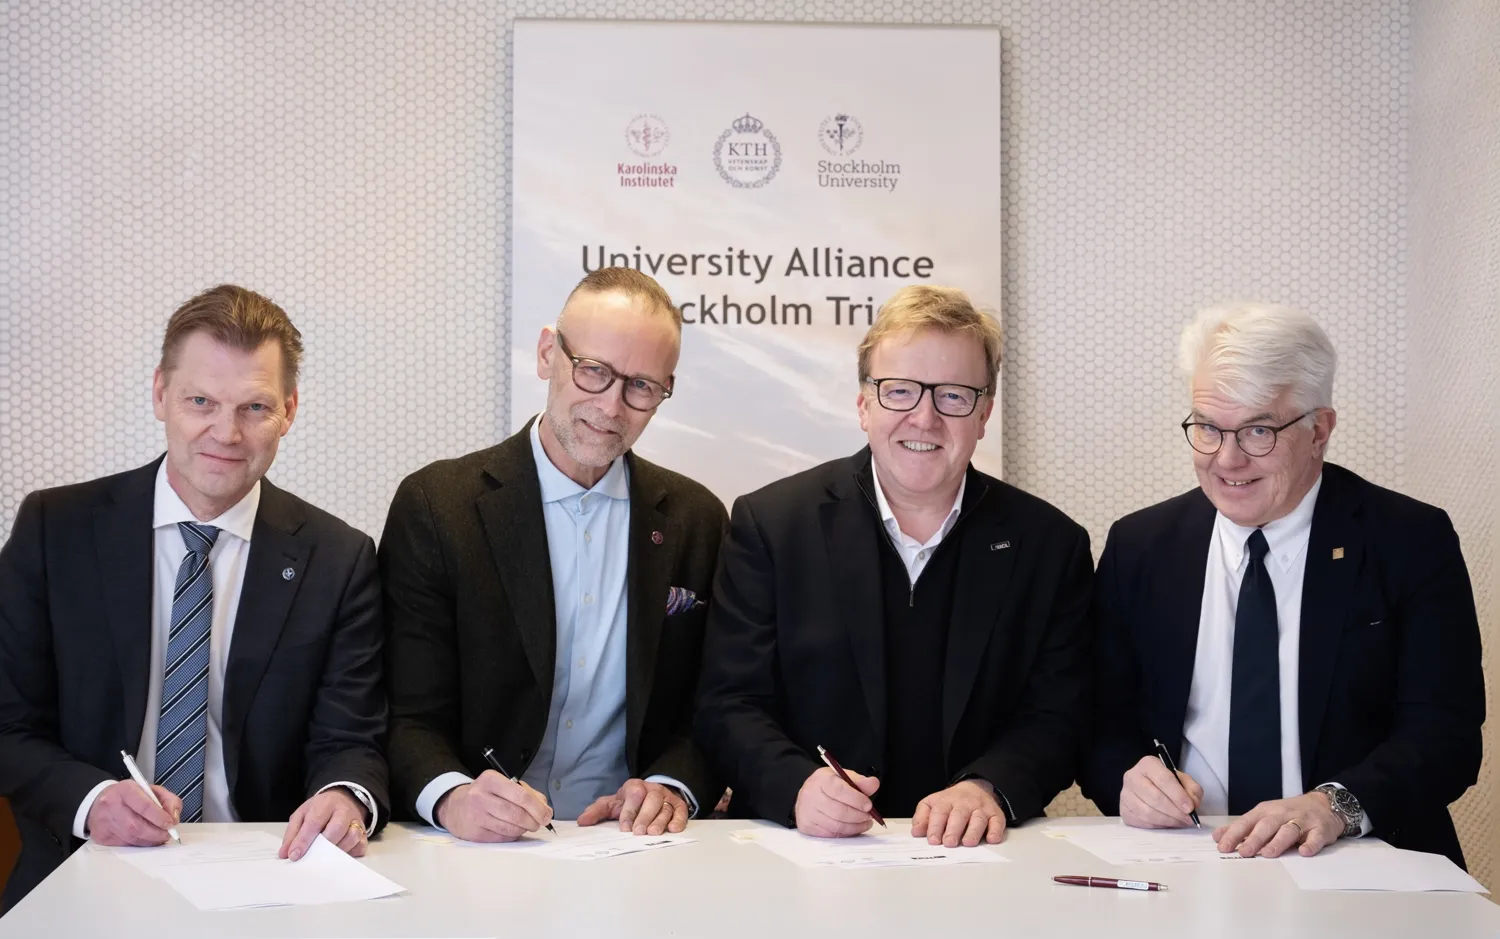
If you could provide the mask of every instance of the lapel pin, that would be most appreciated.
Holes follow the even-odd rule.
[[[1010,548],[1011,544],[1008,540],[991,544],[990,549],[992,551],[996,551]]]
[[[663,544],[664,538],[662,532],[658,531],[653,531],[651,534],[651,539],[654,544],[659,545]]]
[[[1332,549],[1332,559],[1335,560],[1343,559],[1345,555],[1345,549],[1342,547],[1336,547]]]
[[[289,581],[295,577],[295,572],[293,568],[287,567],[282,572],[282,576],[284,580]]]

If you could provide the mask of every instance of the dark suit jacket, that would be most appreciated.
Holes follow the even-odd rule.
[[[119,751],[136,752],[145,718],[152,632],[154,484],[160,459],[143,468],[90,482],[31,493],[21,505],[10,539],[0,551],[0,794],[11,799],[22,835],[23,851],[4,895],[8,909],[79,845],[71,833],[75,814],[87,793],[101,781],[127,778]],[[264,480],[224,680],[222,711],[224,764],[235,811],[243,821],[282,821],[323,785],[345,780],[366,787],[388,817],[387,771],[380,749],[386,716],[380,650],[382,631],[374,545],[368,536]]]
[[[790,823],[799,788],[820,765],[815,746],[824,745],[848,768],[881,776],[885,758],[887,700],[885,655],[880,552],[884,534],[877,507],[868,449],[766,486],[735,501],[711,607],[696,731],[700,744],[734,790],[731,812]],[[944,770],[951,779],[973,774],[990,782],[1008,800],[1012,822],[1037,815],[1074,777],[1086,710],[1088,616],[1092,562],[1086,532],[1051,505],[970,467],[960,522],[951,536],[961,540],[947,645],[942,704]]]
[[[1298,681],[1300,750],[1304,789],[1336,781],[1354,793],[1374,825],[1372,833],[1400,847],[1445,854],[1462,865],[1462,853],[1446,807],[1476,781],[1480,760],[1484,697],[1479,634],[1472,592],[1456,534],[1445,512],[1365,481],[1342,467],[1326,463],[1311,526],[1302,599]],[[1123,774],[1149,751],[1153,736],[1178,755],[1195,658],[1207,558],[1216,511],[1200,488],[1118,520],[1111,530],[1096,578],[1096,738],[1082,778],[1085,793],[1108,815],[1118,814]]]
[[[556,649],[556,616],[543,507],[528,426],[492,448],[427,466],[402,482],[392,504],[379,551],[386,595],[392,718],[390,760],[398,801],[410,813],[422,789],[436,777],[451,770],[476,776],[487,767],[481,752],[491,746],[506,769],[522,775],[541,744],[551,703]],[[628,567],[626,757],[631,776],[669,775],[691,788],[705,818],[720,795],[690,737],[692,697],[701,655],[705,607],[666,616],[669,587],[685,587],[706,603],[726,517],[722,503],[700,484],[628,453],[631,501]]]

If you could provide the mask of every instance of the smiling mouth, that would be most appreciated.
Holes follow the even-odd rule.
[[[934,443],[919,441],[900,441],[900,445],[909,451],[918,452],[930,452],[939,449],[938,445]]]
[[[584,419],[579,418],[578,421],[596,434],[603,435],[619,435],[615,431],[608,429],[599,427]]]
[[[1221,477],[1220,481],[1226,486],[1232,488],[1241,488],[1249,485],[1259,480],[1259,478],[1244,480],[1228,480]]]

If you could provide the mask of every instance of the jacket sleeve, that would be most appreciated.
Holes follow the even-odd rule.
[[[734,503],[728,532],[720,557],[708,622],[695,728],[697,741],[709,760],[734,789],[734,799],[756,816],[791,825],[799,787],[820,765],[791,741],[774,717],[777,696],[775,563],[748,501],[743,496]]]
[[[387,705],[383,680],[384,627],[375,548],[372,540],[362,534],[349,577],[343,589],[323,673],[308,727],[308,796],[335,782],[353,782],[365,788],[378,804],[377,829],[390,817],[389,775],[382,749],[387,726]]]
[[[460,707],[455,598],[428,499],[419,481],[409,477],[397,489],[383,533],[379,553],[387,623],[386,656],[390,703],[390,737],[388,753],[395,800],[415,817],[415,799],[429,782],[446,772],[468,772],[458,753]]]
[[[1050,616],[1038,653],[1025,678],[1025,687],[1006,729],[985,752],[960,771],[960,775],[974,774],[990,782],[1006,803],[1011,823],[1041,815],[1047,804],[1073,782],[1083,742],[1088,700],[1091,583],[1094,569],[1087,535],[1080,527],[1064,555],[1055,583],[1051,585]]]
[[[1079,779],[1084,794],[1107,816],[1118,815],[1123,776],[1150,748],[1138,723],[1140,711],[1140,674],[1129,626],[1129,597],[1125,594],[1118,526],[1110,531],[1094,582],[1093,612],[1095,633],[1091,651],[1092,693],[1090,722],[1091,736]]]
[[[99,783],[118,779],[116,775],[74,758],[60,743],[59,698],[45,558],[45,513],[42,497],[34,492],[22,502],[9,540],[0,551],[0,795],[10,799],[17,813],[40,821],[59,845],[71,845],[73,820],[85,796]]]
[[[1404,574],[1400,596],[1393,597],[1400,626],[1393,696],[1395,703],[1391,734],[1359,762],[1319,782],[1338,782],[1354,794],[1374,825],[1373,834],[1393,836],[1413,819],[1425,817],[1457,800],[1477,780],[1482,754],[1481,726],[1485,715],[1484,682],[1481,663],[1481,642],[1471,585],[1457,536],[1445,512],[1430,538],[1407,538],[1405,543],[1424,546],[1401,558],[1398,566]]]

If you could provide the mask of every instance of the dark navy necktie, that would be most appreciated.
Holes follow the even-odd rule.
[[[1255,530],[1245,544],[1248,561],[1241,585],[1236,612],[1233,651],[1228,766],[1228,811],[1234,815],[1244,814],[1260,802],[1282,798],[1280,684],[1278,647],[1279,635],[1275,592],[1265,561],[1269,546],[1261,529]]]
[[[183,803],[182,822],[196,822],[202,819],[205,755],[207,698],[213,604],[212,575],[208,556],[220,532],[216,527],[192,523],[178,523],[187,551],[176,578],[163,681],[156,752],[155,781],[180,797]]]

